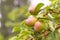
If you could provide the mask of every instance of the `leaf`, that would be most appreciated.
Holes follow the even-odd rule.
[[[17,26],[13,28],[12,32],[20,32],[20,27]]]
[[[14,36],[8,39],[9,40],[16,40],[17,38],[17,36]]]
[[[47,10],[51,8],[48,6],[44,8],[46,9],[44,10]]]
[[[49,13],[48,12],[48,16],[50,19],[54,19],[54,17]]]
[[[50,27],[52,32],[56,31],[55,30],[54,25],[52,21],[49,21],[49,27]]]
[[[36,7],[34,11],[34,14],[37,14],[40,10],[41,7],[45,5],[43,3],[39,3]]]
[[[27,18],[31,15],[29,14],[31,13],[27,12],[24,17]]]

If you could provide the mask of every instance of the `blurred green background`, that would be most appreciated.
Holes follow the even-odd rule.
[[[15,26],[20,25],[20,22],[27,18],[30,14],[29,14],[28,10],[29,4],[28,0],[0,0],[0,40],[8,40],[8,38],[16,34],[17,33],[12,33],[12,28]]]

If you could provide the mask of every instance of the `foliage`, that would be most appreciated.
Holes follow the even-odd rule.
[[[60,32],[59,32],[59,29],[60,29],[60,5],[59,5],[60,4],[60,1],[59,0],[54,0],[52,1],[50,0],[51,1],[51,5],[44,8],[44,9],[40,9],[40,11],[39,11],[39,8],[41,8],[44,5],[42,3],[40,3],[36,6],[36,9],[34,10],[34,13],[37,13],[37,15],[31,15],[35,17],[38,19],[38,21],[42,22],[43,23],[44,29],[40,31],[40,30],[36,32],[34,31],[34,26],[29,26],[25,24],[25,20],[27,17],[30,16],[31,14],[29,14],[29,12],[26,11],[26,9],[24,10],[24,8],[21,9],[21,8],[16,8],[16,9],[14,9],[12,12],[9,13],[8,17],[11,21],[13,21],[13,24],[10,24],[8,25],[8,23],[6,25],[9,26],[9,25],[12,25],[13,29],[12,31],[13,33],[16,32],[17,34],[8,40],[31,40],[32,39],[32,40],[60,40]],[[21,18],[22,17],[22,18],[25,18],[23,20],[20,20],[20,22],[18,22],[19,21],[18,18]],[[24,16],[23,17],[21,15],[23,15],[24,14]],[[14,24],[14,22],[16,23]],[[58,1],[59,1],[59,2]],[[25,8],[26,8],[26,7]],[[18,33],[17,32],[18,32]]]

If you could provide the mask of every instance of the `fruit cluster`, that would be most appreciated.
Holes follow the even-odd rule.
[[[31,15],[32,16],[30,16],[25,20],[25,24],[29,26],[33,26],[35,32],[39,31],[44,29],[43,22],[39,21],[38,18],[35,17]]]
[[[41,31],[46,27],[42,24],[45,24],[43,22],[39,20],[39,17],[37,17],[39,13],[40,9],[44,4],[40,3],[35,7],[33,5],[30,9],[29,7],[29,11],[31,15],[32,16],[30,16],[25,20],[25,24],[29,26],[33,26],[35,32]]]
[[[42,3],[39,4],[36,6],[36,8],[33,7],[31,9],[29,9],[29,12],[30,12],[31,16],[29,16],[25,21],[25,23],[27,26],[33,27],[34,32],[36,34],[38,33],[38,36],[39,36],[39,34],[41,34],[40,36],[42,37],[46,37],[47,35],[50,34],[51,32],[55,32],[55,30],[60,28],[60,15],[58,14],[58,11],[57,11],[59,9],[55,10],[57,7],[56,8],[52,8],[52,6],[51,7],[49,6],[43,9],[40,9],[43,5]],[[53,6],[54,7],[54,6]],[[52,9],[51,8],[52,8]]]

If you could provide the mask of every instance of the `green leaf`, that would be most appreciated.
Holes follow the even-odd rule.
[[[34,11],[34,14],[37,14],[40,10],[41,7],[45,5],[43,3],[39,3],[36,7]]]
[[[13,28],[12,32],[20,32],[20,27],[17,26]]]
[[[14,36],[8,39],[9,40],[16,40],[17,38],[17,36]]]
[[[55,30],[54,24],[53,21],[49,21],[49,23],[48,23],[51,31],[54,32]]]
[[[48,15],[49,19],[53,20],[54,18],[49,12]]]

